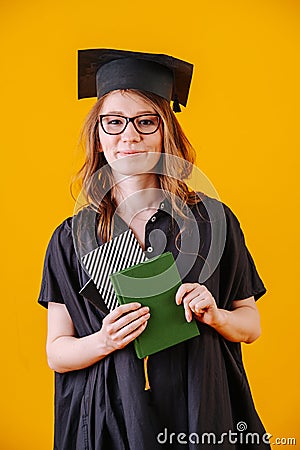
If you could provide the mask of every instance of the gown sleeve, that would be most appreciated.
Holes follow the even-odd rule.
[[[253,296],[257,300],[266,293],[266,289],[259,275],[252,257],[246,245],[244,235],[237,218],[228,206],[224,205],[225,214],[226,218],[227,234],[225,246],[221,261],[221,284],[220,295],[222,295],[224,303],[230,304],[236,300],[242,300]]]
[[[80,283],[78,277],[78,261],[73,244],[71,223],[71,219],[69,218],[56,228],[51,238],[47,248],[44,263],[41,287],[40,293],[38,299],[39,304],[47,308],[49,302],[65,304],[68,297],[74,295],[74,291],[80,292]]]

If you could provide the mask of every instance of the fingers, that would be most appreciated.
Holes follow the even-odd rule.
[[[112,322],[116,321],[116,320],[124,314],[129,312],[135,310],[139,309],[141,306],[141,304],[137,302],[134,302],[122,305],[121,305],[113,310],[113,311],[106,316],[107,321]]]
[[[148,319],[150,318],[149,307],[141,307],[141,303],[134,302],[129,304],[119,306],[113,311],[106,316],[103,320],[102,333],[105,337],[108,346],[112,351],[122,348],[142,333],[146,327]]]
[[[149,312],[149,307],[141,307],[141,304],[137,303],[129,303],[131,304],[122,305],[118,307],[105,317],[103,321],[106,325],[110,327],[112,331],[116,331],[125,326],[130,322],[145,314]]]
[[[196,294],[194,289],[197,289],[198,285],[191,283],[183,283],[179,288],[176,294],[175,300],[178,306],[179,305],[183,302],[183,304],[185,312],[185,317],[187,321],[187,322],[191,322],[193,315],[192,317],[192,312],[189,306],[189,304],[187,300],[186,301],[187,295],[191,297],[190,293],[192,293],[193,299]]]
[[[182,303],[183,298],[187,298],[188,297],[188,293],[192,292],[190,298],[194,298],[196,296],[194,295],[199,295],[207,291],[206,287],[197,283],[185,283],[181,285],[177,291],[175,299],[178,305]]]
[[[211,304],[211,302],[209,298],[199,299],[198,297],[189,302],[189,306],[192,311],[197,314],[200,314],[204,312]]]
[[[123,339],[128,336],[134,334],[140,328],[146,327],[148,319],[150,318],[150,314],[149,312],[128,323],[123,327],[119,329],[116,333],[117,338],[122,339]],[[140,334],[140,333],[141,332],[137,333]]]
[[[147,325],[148,322],[146,321],[135,330],[131,333],[127,335],[123,338],[123,346],[125,346],[127,345],[140,335],[145,329]]]
[[[144,316],[149,315],[149,308],[147,307],[142,307],[137,310],[124,314],[116,321],[112,324],[112,326],[113,330],[117,332],[119,330],[131,323],[132,323],[141,318],[141,320]]]
[[[175,298],[176,304],[179,305],[182,303],[182,300],[185,294],[191,290],[193,289],[193,284],[189,283],[183,283],[178,289]]]
[[[183,304],[184,307],[186,320],[189,322],[193,319],[193,313],[200,316],[202,314],[209,308],[214,301],[208,289],[203,285],[196,283],[183,283],[179,288],[176,294],[176,304]]]

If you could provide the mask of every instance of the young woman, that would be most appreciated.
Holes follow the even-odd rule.
[[[180,71],[191,70],[190,65],[163,55],[100,50],[82,52],[79,64],[85,74],[80,79],[81,86],[96,78],[98,101],[88,115],[83,132],[86,160],[81,172],[87,206],[77,214],[67,219],[55,230],[47,250],[39,302],[48,308],[47,352],[49,365],[55,372],[55,431],[54,448],[59,450],[110,449],[152,450],[158,448],[269,448],[265,431],[255,410],[242,361],[240,342],[251,343],[260,336],[259,316],[255,302],[266,291],[245,244],[238,220],[227,206],[217,200],[190,190],[183,180],[190,174],[194,159],[194,153],[169,104],[173,99],[178,110],[178,103],[186,104],[181,84],[188,93],[191,71],[183,81]],[[148,371],[151,389],[145,391],[144,363],[135,356],[133,342],[145,329],[152,313],[137,301],[113,308],[102,298],[104,309],[97,308],[88,299],[90,295],[84,286],[93,284],[83,266],[81,257],[87,251],[112,241],[127,229],[131,229],[140,248],[148,258],[171,250],[183,281],[174,300],[184,311],[187,322],[196,319],[200,332],[199,336],[154,354],[149,358]],[[101,296],[94,285],[92,295]],[[96,220],[88,220],[90,212]]]

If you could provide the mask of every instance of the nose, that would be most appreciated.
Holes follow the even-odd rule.
[[[135,128],[132,122],[128,122],[127,126],[121,135],[122,140],[125,142],[137,142],[141,141],[141,136]]]

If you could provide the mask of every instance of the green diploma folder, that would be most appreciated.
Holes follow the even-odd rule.
[[[110,275],[110,279],[114,288],[119,304],[123,304],[138,301],[141,305],[150,307],[150,317],[146,328],[143,332],[134,342],[136,353],[140,359],[199,335],[199,330],[195,319],[188,323],[185,318],[184,309],[183,305],[177,305],[175,301],[175,295],[180,285],[182,284],[178,270],[171,252],[167,252],[139,264],[120,271]]]

